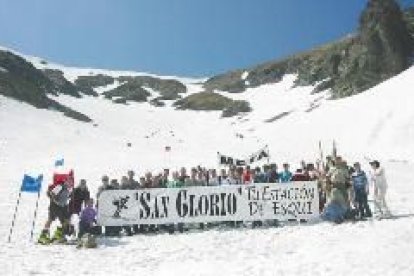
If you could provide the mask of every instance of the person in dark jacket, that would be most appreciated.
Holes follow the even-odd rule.
[[[85,179],[81,179],[79,184],[73,191],[73,193],[69,204],[70,208],[70,213],[71,215],[75,214],[79,215],[82,209],[82,205],[87,203],[86,202],[90,199],[90,194],[89,190],[87,186],[87,183]]]
[[[301,169],[297,169],[292,178],[292,181],[295,182],[306,181],[310,181],[309,175]]]
[[[48,219],[47,220],[40,236],[37,243],[44,244],[48,244],[53,241],[64,242],[65,240],[65,235],[69,234],[70,222],[69,224],[70,218],[68,204],[70,199],[72,190],[70,188],[70,184],[68,180],[58,184],[54,186],[49,186],[47,190],[47,194],[50,200]],[[57,228],[52,238],[50,236],[49,230],[52,223],[56,218],[59,219],[61,226]]]
[[[280,182],[278,171],[278,169],[277,164],[273,164],[275,163],[271,164],[270,165],[270,171],[268,173],[268,183],[276,183]]]
[[[139,188],[139,182],[134,179],[135,173],[133,172],[135,171],[129,170],[127,174],[128,174],[128,180],[130,189],[131,189],[135,190]]]

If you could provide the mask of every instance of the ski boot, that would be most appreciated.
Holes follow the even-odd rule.
[[[51,240],[49,235],[49,231],[45,229],[46,230],[43,230],[38,240],[38,243],[43,245],[47,245],[51,243]]]
[[[61,244],[66,243],[66,240],[63,232],[63,228],[61,227],[57,227],[55,231],[51,240],[54,243]]]

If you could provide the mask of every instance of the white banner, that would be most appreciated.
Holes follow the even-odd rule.
[[[248,185],[194,187],[130,190],[113,190],[103,191],[98,200],[98,225],[115,226],[137,224],[161,224],[207,222],[232,221],[278,220],[283,221],[291,219],[309,219],[319,215],[319,196],[316,182],[294,182],[290,183],[276,184],[271,183]]]
[[[240,159],[224,155],[219,152],[217,153],[218,155],[219,164],[221,165],[225,165],[230,166],[228,165],[243,166],[250,165],[265,158],[269,159],[270,157],[269,149],[267,145],[266,146],[255,153],[250,155],[249,157],[244,159]]]

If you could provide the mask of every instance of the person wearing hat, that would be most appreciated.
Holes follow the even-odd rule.
[[[375,212],[380,214],[378,215],[387,217],[391,216],[390,211],[386,202],[386,194],[388,187],[388,185],[385,174],[385,171],[383,167],[381,167],[380,162],[376,160],[370,162],[372,170],[371,175],[371,180],[374,186],[374,200]]]

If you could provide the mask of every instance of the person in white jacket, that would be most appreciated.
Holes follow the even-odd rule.
[[[387,190],[388,189],[388,185],[385,174],[384,168],[382,168],[377,160],[375,160],[370,163],[372,169],[371,176],[371,180],[374,186],[374,202],[375,212],[379,212],[381,216],[391,216],[391,214],[385,199]]]

